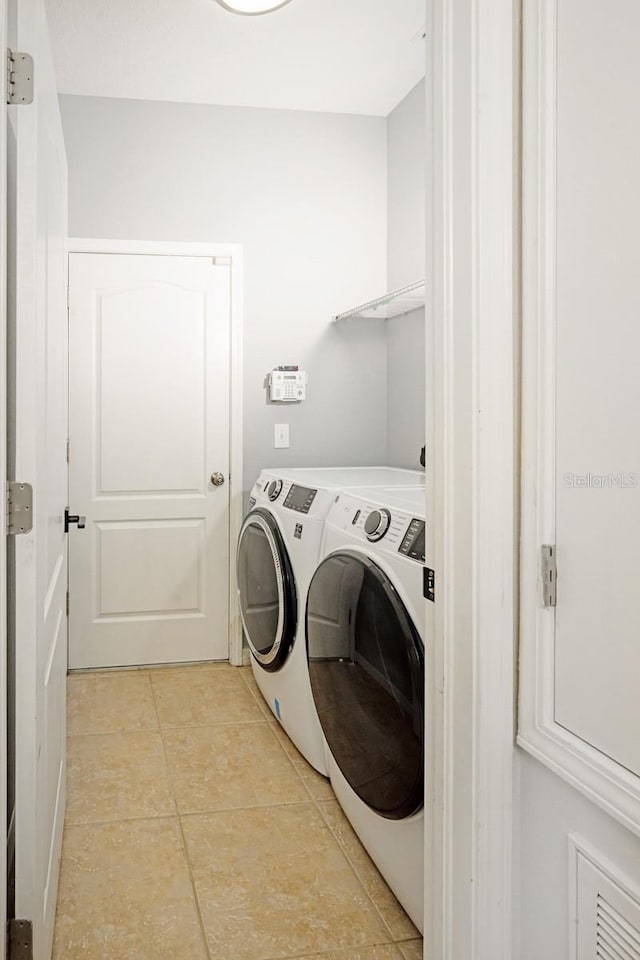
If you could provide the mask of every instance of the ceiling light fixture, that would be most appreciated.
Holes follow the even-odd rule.
[[[231,12],[244,15],[259,15],[272,12],[286,5],[291,0],[259,0],[216,0],[221,6]]]

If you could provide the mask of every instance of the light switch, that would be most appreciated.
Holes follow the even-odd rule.
[[[274,431],[274,448],[276,449],[289,448],[290,445],[289,440],[289,423],[285,424],[275,424]]]

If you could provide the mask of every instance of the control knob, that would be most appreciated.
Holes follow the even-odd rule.
[[[368,540],[374,542],[381,540],[385,535],[389,528],[391,520],[390,512],[386,509],[376,509],[369,513],[365,522],[364,529]]]
[[[270,481],[266,488],[266,492],[268,497],[271,502],[275,501],[279,496],[282,489],[283,483],[281,479]]]

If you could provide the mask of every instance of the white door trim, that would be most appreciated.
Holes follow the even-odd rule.
[[[512,960],[512,826],[513,812],[514,662],[516,635],[517,485],[517,187],[518,12],[513,0],[435,0],[427,17],[431,143],[427,238],[429,287],[427,366],[435,379],[433,404],[428,397],[427,423],[434,414],[432,469],[433,564],[436,571],[436,603],[427,619],[434,617],[432,653],[427,667],[428,716],[427,747],[427,827],[425,956],[437,960]]]
[[[198,243],[163,241],[133,241],[112,239],[70,238],[68,248],[69,254],[80,253],[192,257],[207,257],[229,261],[231,266],[231,319],[230,342],[231,365],[230,376],[230,405],[229,550],[229,659],[231,664],[238,666],[242,665],[242,630],[238,605],[235,560],[236,545],[243,518],[243,359],[242,355],[243,299],[243,252],[241,244],[227,243]]]
[[[472,478],[474,482],[473,615],[475,676],[473,735],[474,842],[471,956],[477,960],[509,960],[512,956],[512,853],[514,706],[514,667],[517,630],[517,479],[518,473],[516,347],[518,342],[519,310],[516,266],[517,152],[517,96],[518,56],[515,31],[519,25],[513,0],[476,0],[473,18],[475,57],[472,98],[474,219],[473,228],[473,417],[474,425]]]

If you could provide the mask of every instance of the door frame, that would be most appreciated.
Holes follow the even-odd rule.
[[[229,533],[228,544],[230,561],[229,566],[229,661],[235,667],[243,664],[243,647],[242,629],[237,596],[237,579],[234,559],[237,541],[244,515],[243,494],[243,249],[241,244],[159,241],[136,241],[115,239],[69,238],[68,254],[108,254],[211,258],[221,265],[229,262],[231,273],[230,354],[229,487]]]
[[[427,463],[428,556],[435,571],[435,603],[427,602],[427,631],[433,642],[426,644],[427,712],[425,827],[425,957],[436,960],[513,960],[513,930],[517,900],[513,887],[515,657],[517,638],[518,491],[519,459],[519,90],[520,0],[434,0],[426,5],[427,67],[427,240],[427,369],[434,374],[427,386]]]
[[[9,830],[7,793],[8,753],[7,730],[8,726],[7,613],[8,604],[6,532],[5,496],[0,513],[0,635],[0,820],[4,837],[0,845],[0,960],[4,960],[6,953],[7,889],[8,873],[8,834]],[[8,118],[5,89],[2,108],[3,118],[0,127],[0,356],[0,369],[4,385],[0,391],[0,474],[3,489],[7,481],[7,399],[6,380],[7,360],[7,288],[8,284],[7,209],[7,130]],[[7,52],[8,0],[0,0],[0,50]]]

